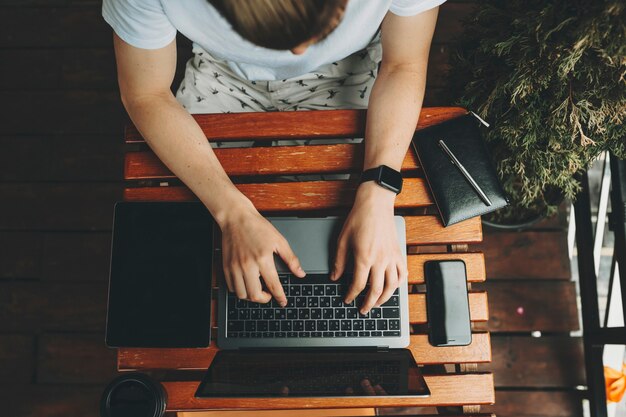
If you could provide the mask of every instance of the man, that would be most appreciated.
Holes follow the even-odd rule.
[[[365,146],[364,170],[385,165],[399,171],[415,127],[423,100],[429,49],[441,0],[103,0],[103,15],[115,31],[114,40],[121,97],[130,117],[155,153],[202,201],[221,228],[224,272],[228,288],[240,298],[262,303],[268,302],[272,296],[284,307],[287,300],[278,278],[272,254],[278,254],[296,276],[305,277],[298,259],[282,236],[234,186],[222,168],[205,136],[190,114],[226,111],[249,111],[368,107]],[[396,194],[372,181],[359,185],[354,203],[341,232],[331,279],[336,280],[343,274],[349,252],[354,254],[354,276],[345,301],[349,304],[369,284],[370,288],[360,308],[363,314],[389,299],[401,281],[407,279],[407,266],[399,248],[393,219]],[[174,39],[178,30],[193,41],[195,57],[188,64],[185,78],[175,97],[170,90],[176,65],[176,47]],[[263,289],[260,279],[264,280],[267,291]]]

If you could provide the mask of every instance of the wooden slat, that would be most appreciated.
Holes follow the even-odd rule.
[[[486,288],[490,295],[490,315],[488,323],[479,324],[479,328],[487,329],[493,332],[530,332],[534,331],[557,332],[567,332],[574,331],[579,329],[575,286],[574,282],[558,280],[549,281],[545,280],[508,280],[488,281],[484,284],[477,285]]]
[[[282,409],[297,408],[346,408],[431,405],[446,406],[469,404],[489,404],[494,402],[493,378],[491,374],[470,374],[458,375],[428,375],[424,377],[432,395],[422,398],[395,398],[391,397],[383,398],[378,397],[364,398],[266,398],[261,400],[245,398],[230,399],[204,399],[193,397],[200,381],[167,382],[163,383],[168,395],[167,411],[246,408]]]
[[[550,231],[496,232],[490,231],[484,238],[483,242],[474,248],[485,252],[489,279],[523,278],[540,279],[570,279],[571,275],[567,243],[567,231]]]
[[[3,415],[15,417],[59,417],[70,416],[93,417],[100,416],[99,403],[105,385],[95,386],[70,385],[66,386],[10,383],[12,384],[1,384],[0,389],[2,393],[3,406],[2,411]]]
[[[479,217],[472,218],[456,224],[446,227],[443,226],[438,216],[405,216],[407,245],[430,245],[460,243],[479,243],[482,239],[482,225]]]
[[[39,230],[60,231],[111,230],[114,203],[121,200],[122,194],[121,184],[115,183],[55,183],[51,184],[37,183],[0,183],[0,193],[2,200],[0,207],[0,229],[9,230]]]
[[[470,292],[469,297],[470,317],[473,322],[487,321],[489,317],[489,311],[486,292]],[[411,324],[423,324],[427,322],[426,305],[426,298],[425,294],[409,294],[409,320]]]
[[[9,383],[13,384],[20,383],[27,383],[31,382],[35,366],[34,360],[35,352],[34,335],[0,334],[0,384],[5,383]]]
[[[106,314],[107,292],[107,285],[103,283],[51,283],[38,281],[18,282],[0,282],[0,332],[11,333],[36,333],[44,331],[73,332],[104,332]]]
[[[111,255],[111,232],[96,233],[83,232],[81,233],[45,233],[43,237],[42,278],[46,280],[65,281],[97,281],[104,282],[108,281]]]
[[[119,371],[161,369],[196,370],[208,369],[217,351],[216,342],[212,341],[210,347],[198,349],[184,348],[170,349],[118,348],[117,365]],[[412,335],[409,348],[412,352],[417,362],[421,364],[474,363],[487,362],[491,360],[490,334],[483,332],[479,332],[472,335],[473,341],[469,346],[451,347],[433,347],[428,341],[428,335]]]
[[[333,173],[360,172],[362,168],[364,148],[364,144],[337,144],[333,145],[312,145],[245,148],[217,148],[213,150],[224,169],[230,176],[257,175],[328,174]],[[175,178],[174,174],[165,166],[153,152],[147,151],[126,153],[124,178],[128,180],[145,179],[168,179]],[[401,171],[414,170],[418,168],[418,161],[413,151],[409,150],[403,162]]]
[[[0,278],[8,278],[12,279],[19,278],[38,278],[41,274],[42,238],[40,234],[29,232],[6,232],[4,231],[0,233]]]
[[[470,320],[474,322],[483,322],[488,320],[489,312],[486,292],[470,292],[468,296],[469,300],[470,316]],[[426,295],[422,293],[418,294],[409,294],[409,322],[412,324],[423,324],[427,323]],[[213,302],[211,308],[212,308],[211,323],[214,328],[217,322],[217,302]],[[213,331],[213,335],[217,334],[216,327]]]
[[[116,375],[115,369],[116,355],[115,350],[106,347],[104,343],[103,334],[99,333],[74,334],[62,333],[49,333],[41,335],[38,339],[37,350],[37,383],[44,384],[105,384],[113,379]]]
[[[495,413],[499,417],[583,417],[582,394],[583,393],[571,390],[566,392],[550,390],[551,391],[496,390],[496,401],[494,405],[489,405],[481,407],[482,411]]]
[[[304,182],[290,182],[251,184],[234,184],[240,191],[249,198],[258,210],[263,211],[320,210],[342,207],[349,207],[353,204],[357,183],[353,181],[308,181]],[[140,188],[126,188],[124,194],[124,199],[128,201],[189,201],[196,200],[195,196],[187,187],[142,187]],[[433,204],[424,179],[416,178],[409,178],[404,181],[403,192],[398,195],[395,204],[397,208],[421,207]]]
[[[366,110],[328,110],[326,111],[304,111],[248,113],[213,114],[193,115],[206,136],[212,140],[228,141],[233,140],[253,140],[308,139],[364,137]],[[424,107],[421,112],[417,126],[418,130],[467,114],[465,109],[457,107]],[[128,125],[126,131],[125,138],[127,143],[135,143],[144,141],[139,132],[133,125]]]
[[[480,282],[485,280],[485,265],[483,253],[471,252],[466,253],[438,253],[416,254],[409,254],[407,257],[407,264],[409,273],[408,284],[424,284],[424,263],[428,261],[443,260],[461,260],[465,263],[468,282]]]
[[[586,384],[582,338],[565,336],[546,336],[540,337],[518,336],[494,336],[492,340],[493,362],[480,368],[494,372],[496,387],[517,388],[531,387],[536,389],[543,388],[559,388],[572,389],[577,386]]]

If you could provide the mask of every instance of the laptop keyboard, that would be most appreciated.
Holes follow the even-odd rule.
[[[313,338],[336,337],[400,337],[400,313],[398,288],[388,301],[380,307],[371,309],[367,315],[360,314],[357,307],[361,305],[367,293],[368,287],[350,304],[343,303],[349,280],[345,276],[338,282],[331,282],[328,274],[309,274],[303,279],[282,273],[279,277],[287,298],[287,306],[282,309],[274,299],[269,303],[261,304],[239,299],[231,292],[228,296],[226,337],[231,338]]]

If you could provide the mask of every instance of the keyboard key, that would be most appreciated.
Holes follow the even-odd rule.
[[[387,320],[377,320],[377,330],[387,330]]]
[[[343,301],[341,297],[332,297],[331,301],[331,305],[334,307],[342,307],[344,306]]]
[[[318,308],[313,308],[309,311],[311,311],[311,319],[318,320],[322,318],[322,310]]]
[[[239,332],[239,337],[242,338],[249,338],[250,336],[250,332]]]
[[[325,320],[319,320],[321,321],[317,321],[317,330],[320,331],[328,331],[328,322]]]
[[[292,331],[292,322],[287,320],[283,321],[281,321],[281,326],[280,324],[281,331],[285,332]]]
[[[322,313],[323,313],[322,315],[324,319],[333,319],[334,317],[334,310],[331,308],[324,308]]]
[[[240,310],[238,310],[238,319],[241,320],[248,320],[250,317],[250,310],[242,309]]]
[[[287,319],[292,320],[297,319],[298,317],[298,310],[294,308],[288,308],[287,311],[286,315]]]
[[[324,294],[324,285],[314,285],[313,288],[313,295],[318,296],[323,296]]]
[[[340,321],[338,320],[329,320],[329,329],[332,331],[336,331],[340,330]]]
[[[358,309],[354,307],[351,307],[346,309],[346,317],[350,319],[356,319],[358,316]]]
[[[261,319],[261,314],[262,314],[260,309],[253,309],[255,310],[251,310],[250,317],[250,319],[256,320]]]
[[[300,296],[301,294],[301,285],[291,285],[289,288],[289,295],[292,296]]]
[[[310,307],[319,307],[319,301],[318,297],[308,297],[307,302],[307,306]]]
[[[302,307],[306,307],[307,305],[306,297],[296,297],[295,306],[300,308]]]
[[[274,338],[274,333],[272,332],[264,332],[263,334],[263,338]]]
[[[280,321],[272,320],[273,321],[269,321],[268,326],[269,324],[269,331],[274,332],[276,332],[280,330]]]
[[[298,337],[298,332],[287,332],[287,337],[294,338]]]
[[[269,320],[274,319],[274,310],[272,309],[263,309],[262,312],[262,318],[266,320]]]
[[[352,329],[352,324],[351,320],[341,320],[340,324],[342,332],[343,331],[353,330]]]
[[[346,310],[343,308],[335,308],[334,313],[335,318],[339,319],[343,319],[346,318]]]
[[[322,337],[323,332],[311,332],[311,337]]]
[[[325,288],[325,294],[328,295],[332,296],[333,295],[337,295],[337,285],[326,285]]]
[[[330,297],[324,296],[326,297],[320,297],[319,307],[330,307]]]
[[[245,324],[245,331],[251,332],[255,332],[257,330],[256,327],[256,321],[246,321]]]
[[[238,332],[232,331],[231,332],[227,332],[227,337],[230,338],[237,338],[238,334]]]
[[[243,331],[244,329],[244,323],[246,322],[240,321],[228,321],[227,324],[227,329],[230,331]]]
[[[383,336],[394,336],[399,337],[400,335],[400,331],[384,331],[383,334]]]
[[[302,295],[305,296],[312,296],[313,294],[313,292],[312,285],[302,285]]]
[[[354,320],[352,323],[353,330],[355,330],[359,331],[364,330],[364,321],[362,320]]]
[[[306,338],[310,337],[310,332],[300,332],[298,333],[299,337],[303,337]]]
[[[338,333],[328,332],[323,332],[322,334],[324,338],[332,337]]]
[[[368,337],[370,336],[370,332],[368,331],[359,331],[359,337]]]
[[[316,329],[316,322],[313,320],[306,320],[305,323],[305,330],[308,331],[315,331]]]
[[[302,320],[296,320],[294,321],[293,322],[292,327],[294,331],[298,331],[299,332],[304,331],[304,321]]]
[[[275,335],[275,337],[280,338],[285,338],[286,336],[286,332],[276,332]]]
[[[282,320],[286,319],[286,310],[284,309],[275,309],[274,312],[274,318],[277,320]]]
[[[310,319],[310,311],[307,307],[306,309],[299,309],[298,314],[299,312],[299,319]]]
[[[380,331],[372,331],[371,334],[372,337],[380,337],[382,336],[382,332]]]
[[[381,308],[372,308],[370,311],[370,316],[375,319],[380,318],[382,317]]]
[[[335,336],[338,337],[347,337],[346,332],[342,331],[337,331],[339,332],[335,332]]]
[[[237,299],[236,303],[236,307],[239,308],[246,308],[248,304],[247,300]]]
[[[375,320],[365,320],[365,329],[368,330],[375,330],[376,328],[376,324]]]
[[[256,327],[257,331],[261,332],[265,332],[268,331],[268,322],[264,320],[260,320],[256,322]]]
[[[354,331],[351,331],[347,332],[347,337],[358,337],[358,332]]]
[[[262,337],[262,333],[260,332],[251,332],[251,337],[254,338],[260,338]]]
[[[390,298],[390,299],[382,305],[382,307],[386,307],[399,306],[399,296],[395,295],[391,297]]]
[[[230,308],[228,311],[228,313],[227,318],[230,320],[236,320],[238,316],[238,313],[236,309],[234,308]]]
[[[400,320],[389,320],[389,329],[392,330],[400,330]]]
[[[383,310],[383,317],[386,318],[399,318],[400,316],[400,312],[398,307],[389,307],[381,309]]]
[[[287,307],[295,307],[295,297],[289,296],[287,298]]]

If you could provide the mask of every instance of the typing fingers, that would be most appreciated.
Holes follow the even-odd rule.
[[[271,299],[271,294],[265,291],[263,291],[260,279],[260,273],[258,267],[255,265],[247,268],[244,273],[244,279],[247,296],[247,299],[253,302],[260,303],[268,303]]]
[[[389,265],[385,271],[384,289],[382,293],[378,299],[375,303],[375,306],[378,307],[386,302],[391,297],[398,286],[398,270],[396,265]]]
[[[378,265],[374,265],[371,270],[370,279],[370,287],[362,305],[360,307],[360,312],[364,315],[368,313],[369,311],[379,299],[383,292],[384,284],[384,278],[385,270]]]
[[[280,282],[276,268],[272,257],[270,262],[264,263],[261,267],[261,275],[265,283],[266,287],[271,294],[282,307],[285,307],[287,303],[287,299],[282,286]]]

